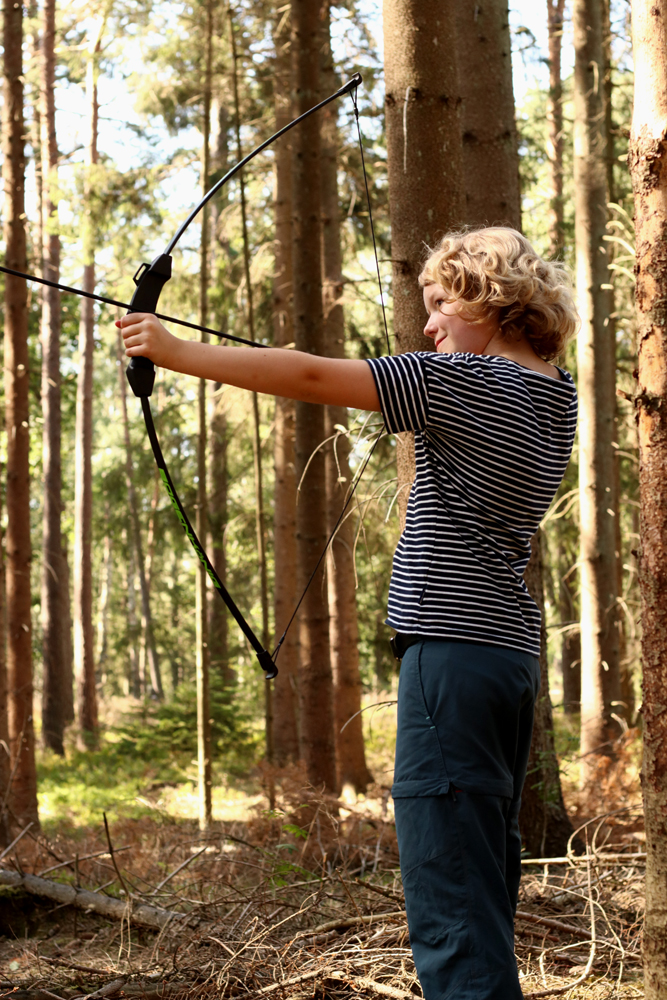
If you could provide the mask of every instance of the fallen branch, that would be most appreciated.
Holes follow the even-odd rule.
[[[327,978],[344,982],[359,989],[370,990],[380,995],[392,998],[392,1000],[414,1000],[415,995],[409,991],[396,988],[385,984],[379,983],[374,980],[367,977],[363,977],[351,976],[338,971],[328,974]]]
[[[401,918],[405,919],[405,910],[388,913],[384,913],[361,916],[340,918],[329,921],[314,928],[301,931],[297,934],[295,939],[313,936],[333,930],[340,930],[350,928],[360,924],[365,925],[384,920]]]
[[[251,998],[267,996],[280,989],[307,981],[314,978],[326,978],[329,973],[327,968],[318,968],[269,985],[247,995],[243,1000],[251,1000]]]
[[[98,998],[110,997],[121,992],[126,985],[127,981],[125,978],[120,978],[108,983],[97,990],[86,995],[80,1000],[98,1000]]]
[[[119,920],[130,918],[133,924],[160,930],[169,922],[184,921],[187,915],[140,903],[135,903],[130,900],[125,901],[69,885],[38,877],[34,875],[5,870],[0,870],[0,884],[21,888],[32,895],[49,899],[63,905],[70,905],[78,909]]]
[[[533,923],[538,924],[576,936],[584,940],[591,941],[591,932],[587,930],[550,918],[545,917],[541,917],[535,914],[523,911],[516,911],[516,919],[522,920]]]

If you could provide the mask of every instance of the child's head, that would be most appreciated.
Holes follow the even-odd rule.
[[[564,265],[541,259],[526,238],[514,229],[503,227],[490,227],[473,230],[448,233],[430,254],[419,277],[420,286],[439,284],[445,291],[449,300],[461,304],[460,313],[469,323],[497,319],[503,335],[509,339],[526,338],[536,353],[546,361],[551,361],[563,353],[566,344],[575,335],[579,321],[572,295],[570,281]]]

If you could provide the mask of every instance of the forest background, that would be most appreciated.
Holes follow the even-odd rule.
[[[397,673],[383,624],[391,563],[410,475],[396,458],[396,446],[366,414],[336,412],[305,418],[281,402],[160,372],[154,398],[156,421],[171,473],[221,576],[268,649],[278,640],[353,480],[376,444],[330,554],[281,650],[273,693],[202,571],[154,470],[138,407],[124,389],[113,310],[28,285],[25,445],[30,481],[30,534],[17,543],[30,570],[28,621],[8,617],[9,712],[0,716],[11,755],[4,759],[6,821],[83,824],[98,820],[102,807],[134,815],[157,808],[187,816],[195,807],[204,828],[231,797],[256,793],[274,807],[276,774],[301,760],[303,780],[349,797],[369,792],[383,798],[391,783],[392,708]],[[160,251],[200,196],[224,171],[293,116],[290,6],[105,2],[54,4],[27,6],[23,24],[27,270],[128,303],[137,266]],[[633,407],[635,348],[632,197],[626,162],[632,99],[629,3],[596,4],[603,56],[604,221],[593,256],[603,256],[605,299],[594,320],[611,333],[605,348],[617,363],[606,383],[606,398],[582,396],[607,424],[607,447],[592,458],[598,500],[581,523],[579,447],[541,533],[534,590],[544,601],[546,633],[544,676],[550,676],[551,699],[537,736],[536,816],[525,815],[529,848],[539,855],[571,833],[552,760],[557,751],[571,813],[592,811],[601,792],[636,797],[640,656],[638,573],[638,459]],[[370,185],[369,205],[350,96],[321,112],[322,186],[316,193],[321,221],[324,350],[367,358],[387,352],[382,308],[394,336],[393,276],[381,10],[370,2],[324,6],[319,93],[303,97],[308,108],[360,70],[361,147]],[[308,208],[292,197],[289,157],[305,156],[296,130],[235,177],[182,239],[160,307],[166,313],[267,344],[305,344],[290,286],[291,225],[307,257]],[[510,19],[516,114],[507,88],[510,34],[503,14],[499,37],[505,60],[505,126],[521,177],[521,219],[506,191],[494,216],[481,218],[469,206],[449,211],[449,224],[501,221],[521,226],[541,254],[564,260],[575,272],[587,250],[576,238],[577,171],[572,140],[577,118],[572,13],[561,0],[513,6]],[[581,607],[580,589],[592,533],[607,546],[596,607]],[[564,363],[577,378],[581,358],[572,344]],[[370,210],[375,224],[382,292],[378,291]],[[312,506],[310,527],[296,519]],[[413,346],[424,350],[416,321]],[[622,754],[624,768],[607,772]]]

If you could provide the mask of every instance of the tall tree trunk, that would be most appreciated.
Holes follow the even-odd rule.
[[[576,714],[580,713],[581,689],[581,637],[578,623],[579,618],[573,581],[574,573],[571,557],[566,547],[562,547],[559,562],[559,617],[564,629],[561,640],[561,665],[563,689],[563,706],[566,714]],[[566,628],[566,623],[577,623],[576,628]]]
[[[464,95],[462,117],[464,181],[467,199],[465,222],[470,225],[481,225],[500,218],[499,211],[503,210],[502,220],[516,229],[521,230],[521,210],[518,155],[513,96],[511,54],[506,2],[465,7],[465,17],[459,10],[458,33],[459,72]],[[526,783],[520,821],[522,835],[533,855],[541,843],[559,844],[559,852],[565,850],[572,828],[564,807],[553,735],[552,712],[549,691],[542,561],[539,532],[532,541],[531,556],[525,576],[527,586],[542,615],[541,660],[542,683],[540,698],[536,707],[529,778]],[[482,80],[490,76],[495,81],[494,92],[498,95],[493,117],[493,131],[485,136],[485,123],[489,98],[485,88],[471,85],[470,79]]]
[[[253,446],[257,551],[260,579],[260,600],[262,615],[262,645],[267,650],[269,645],[269,616],[265,521],[264,516],[262,464],[259,405],[257,393],[252,392],[253,431]],[[246,287],[247,322],[250,340],[255,340],[254,310],[251,277],[244,173],[240,172],[239,179],[242,226],[244,272]],[[232,13],[230,7],[229,18],[231,44],[237,162],[242,159],[238,78],[238,60]],[[273,764],[273,714],[272,685],[270,679],[265,679],[265,734],[266,760],[268,764]],[[275,808],[273,778],[269,776],[269,791],[270,809]]]
[[[212,784],[210,694],[210,668],[208,642],[208,610],[207,589],[208,575],[202,562],[196,567],[196,668],[199,825],[201,831],[209,830],[212,820]],[[213,0],[207,0],[205,6],[202,144],[200,179],[202,195],[207,192],[210,170],[210,147],[211,93],[213,27]],[[207,385],[205,379],[200,379],[198,387],[198,438],[197,467],[198,471],[196,532],[199,539],[205,539],[208,527],[207,510],[207,476],[206,465],[208,437],[207,414]],[[201,215],[199,305],[199,323],[206,327],[208,320],[208,295],[209,211],[206,205]],[[208,342],[208,335],[202,331],[200,337],[201,342]]]
[[[28,250],[28,259],[37,274],[42,275],[43,261],[43,186],[41,144],[41,61],[38,5],[36,0],[30,0],[27,6],[27,15],[32,25],[32,31],[29,37],[29,74],[32,80],[29,90],[32,119],[29,141],[33,152],[33,163],[35,180],[36,208],[35,218],[31,222],[30,234],[31,238]],[[41,301],[41,286],[38,292]]]
[[[481,3],[458,3],[456,27],[459,88],[462,99],[462,163],[466,194],[465,221],[479,225],[508,224],[518,228],[520,224],[520,208],[517,222],[517,207],[520,203],[519,179],[513,86],[511,67],[511,43],[507,0],[487,0]],[[492,187],[488,187],[489,178],[493,179]]]
[[[0,847],[6,847],[10,840],[10,826],[6,800],[11,771],[11,762],[9,748],[8,710],[8,690],[6,644],[6,603],[5,580],[4,533],[2,526],[2,493],[0,490]],[[1,465],[0,470],[5,472]]]
[[[64,685],[62,601],[61,518],[62,506],[60,348],[60,294],[58,289],[45,287],[42,292],[41,344],[42,349],[41,396],[43,419],[43,492],[42,593],[41,600],[43,679],[42,712],[42,734],[45,745],[59,754],[63,755],[64,714],[62,700]],[[58,282],[60,273],[60,245],[57,210],[58,158],[55,124],[55,0],[44,0],[41,48],[41,142],[43,190],[43,273],[45,278]]]
[[[274,618],[277,638],[281,636],[297,603],[296,476],[294,443],[295,427],[295,404],[293,400],[275,397],[274,462],[274,561],[276,566],[274,585]],[[292,310],[292,132],[274,145],[274,184],[275,256],[272,305],[273,311],[274,345],[285,348],[294,341]],[[297,759],[299,755],[298,719],[298,685],[299,653],[297,628],[291,628],[282,644],[279,657],[280,675],[274,689],[274,749],[276,764],[283,765]],[[276,15],[273,38],[275,50],[274,97],[275,129],[279,130],[291,120],[290,88],[291,66],[289,11],[280,9]]]
[[[578,381],[580,404],[579,439],[581,643],[582,661],[581,731],[582,783],[584,787],[591,781],[600,757],[610,757],[620,729],[613,716],[618,714],[620,697],[619,652],[617,621],[617,577],[614,514],[612,504],[614,492],[613,446],[615,423],[615,340],[610,319],[607,261],[603,240],[607,216],[607,146],[604,111],[604,56],[601,0],[575,0],[573,11],[575,54],[575,100],[574,147],[576,274],[577,292],[582,324],[577,343]]]
[[[292,192],[293,220],[293,279],[295,344],[298,350],[317,355],[324,354],[323,319],[321,280],[320,194],[321,190],[320,148],[320,121],[312,115],[293,134]],[[329,638],[329,615],[323,576],[324,564],[320,565],[302,603],[300,618],[300,695],[302,752],[309,781],[314,785],[334,792],[336,785],[332,676]],[[325,435],[323,406],[297,402],[295,444],[297,472],[300,481],[308,462],[308,471],[303,480],[297,510],[298,586],[300,593],[304,589],[326,543],[326,497],[324,455],[321,446]],[[320,5],[309,0],[293,0],[291,7],[292,29],[293,88],[295,95],[295,115],[302,114],[319,101],[319,77]]]
[[[74,649],[79,727],[83,739],[89,743],[96,744],[98,727],[92,596],[92,471],[94,317],[93,301],[82,297],[79,332],[79,369],[77,386],[75,466],[74,556]],[[86,94],[89,118],[89,133],[86,154],[86,175],[84,183],[83,252],[83,290],[93,293],[95,286],[95,229],[92,216],[93,172],[98,160],[97,145],[98,119],[97,65],[105,19],[100,19],[92,33],[88,54],[86,78]]]
[[[128,557],[126,565],[126,596],[128,647],[128,673],[127,677],[128,693],[138,700],[142,694],[139,670],[139,658],[138,654],[139,634],[136,612],[136,556],[131,532],[129,532],[127,541]]]
[[[392,228],[392,251],[395,348],[398,353],[433,349],[432,343],[423,336],[425,317],[422,293],[418,281],[425,243],[431,247],[446,231],[461,224],[465,216],[465,192],[463,184],[460,109],[461,102],[457,63],[457,47],[449,42],[459,5],[455,0],[384,0],[383,11],[386,95],[385,102],[390,213]],[[398,498],[401,521],[404,525],[410,486],[415,475],[413,434],[399,434],[397,444]]]
[[[561,71],[561,58],[565,0],[547,0],[549,87],[547,101],[547,158],[549,201],[548,226],[549,242],[549,255],[554,258],[562,255],[564,244],[563,160],[564,141],[563,136],[562,84]]]
[[[108,637],[108,625],[113,567],[112,553],[113,549],[113,537],[110,530],[105,536],[98,612],[97,647],[97,662],[100,688],[104,691],[107,681]],[[104,511],[108,519],[108,510]]]
[[[62,695],[64,723],[66,727],[75,721],[74,687],[74,671],[73,626],[68,541],[67,534],[63,532],[61,538],[61,553],[63,581],[61,591],[61,612],[63,624],[63,690]]]
[[[614,170],[617,160],[615,137],[617,132],[613,116],[613,80],[612,51],[613,31],[611,21],[611,0],[602,0],[604,69],[604,89],[607,189],[609,202],[616,203],[617,197]],[[626,617],[619,601],[616,606],[615,625],[618,635],[619,654],[620,698],[618,713],[631,726],[635,718],[634,657],[627,651]],[[618,400],[615,396],[613,443],[613,483],[611,507],[614,519],[614,542],[616,566],[616,594],[619,599],[623,596],[624,563],[621,518],[621,461],[618,428],[619,421]],[[610,281],[610,336],[616,341],[616,314],[615,289]],[[612,262],[618,251],[618,245],[611,241],[607,244],[608,262]]]
[[[543,564],[541,549],[541,531],[531,540],[531,557],[524,577],[529,592],[538,605],[541,614],[540,657],[541,686],[536,705],[532,742],[519,820],[524,846],[533,857],[547,857],[562,856],[566,851],[573,828],[564,804],[561,786],[558,760],[555,752],[553,716],[549,690],[549,679],[544,595]]]
[[[228,519],[228,488],[227,455],[228,427],[225,403],[221,383],[211,383],[209,387],[209,399],[210,441],[208,515],[211,561],[221,581],[226,584],[227,565],[226,554],[226,530]],[[228,648],[228,612],[217,593],[213,592],[210,599],[209,618],[209,652],[211,672],[225,688],[232,687],[236,681],[235,672],[230,668]],[[228,166],[228,112],[220,97],[213,94],[212,101],[210,150],[212,179],[223,175]],[[211,272],[214,283],[216,279],[216,261],[221,249],[216,237],[221,211],[227,199],[227,187],[210,203],[211,257]],[[228,321],[227,302],[223,299],[215,318],[215,326],[224,331]]]
[[[639,320],[638,394],[635,400],[639,433],[641,528],[639,575],[642,605],[643,717],[643,771],[642,780],[646,834],[646,912],[643,934],[643,950],[646,1000],[664,1000],[667,996],[667,836],[667,714],[664,707],[667,682],[667,316],[664,305],[667,300],[667,0],[632,0],[632,27],[635,73],[635,87],[629,161],[634,193],[636,240],[636,298]]]
[[[5,417],[7,434],[6,497],[7,514],[6,547],[8,730],[14,776],[8,803],[16,821],[23,825],[27,822],[38,822],[33,715],[32,643],[30,570],[31,556],[30,523],[28,333],[26,280],[5,275],[4,334]],[[3,92],[2,127],[4,206],[3,216],[6,266],[16,270],[27,270],[24,189],[25,161],[24,146],[22,46],[23,42],[23,9],[11,0],[3,0]]]
[[[354,557],[354,521],[348,515],[340,526],[327,554],[327,575],[330,623],[331,654],[334,685],[334,712],[337,767],[339,789],[349,784],[358,792],[364,792],[372,777],[366,764],[361,713],[362,687],[359,666],[359,644]],[[322,249],[325,350],[328,357],[345,357],[345,330],[342,301],[343,283],[337,174],[339,148],[336,102],[324,109],[321,126],[322,148]],[[329,533],[333,530],[353,481],[349,458],[351,448],[348,436],[336,430],[349,427],[347,407],[326,406],[325,432],[329,442],[326,452],[326,480]],[[322,55],[322,96],[333,92],[337,85],[331,49],[329,3],[324,8]]]
[[[142,537],[138,506],[134,484],[134,477],[127,407],[124,356],[120,331],[118,331],[117,349],[120,398],[126,456],[125,461],[126,482],[130,512],[130,541],[133,548],[140,588],[141,604],[141,624],[146,646],[150,671],[151,696],[160,699],[164,698],[158,657],[154,638],[150,600],[144,565]]]

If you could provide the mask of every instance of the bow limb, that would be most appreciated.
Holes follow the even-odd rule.
[[[148,435],[160,475],[183,528],[197,555],[221,597],[254,650],[260,665],[265,671],[268,680],[278,674],[274,656],[264,648],[220,579],[192,527],[171,479],[155,430],[149,399],[152,393],[155,377],[154,363],[148,358],[138,356],[131,359],[126,374],[134,394],[140,398]],[[172,272],[172,251],[187,228],[212,197],[250,161],[285,133],[316,111],[340,97],[356,90],[362,78],[356,73],[343,87],[275,133],[240,161],[207,192],[177,231],[164,252],[156,257],[150,264],[143,263],[134,277],[136,289],[130,303],[130,312],[156,313],[159,297]]]

